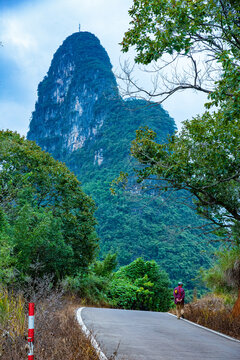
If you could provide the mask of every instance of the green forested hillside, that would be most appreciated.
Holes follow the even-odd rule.
[[[131,179],[132,170],[136,165],[130,156],[130,147],[136,131],[139,127],[147,125],[158,131],[160,141],[164,141],[175,129],[175,124],[166,111],[159,105],[154,104],[150,105],[143,101],[133,99],[126,101],[111,101],[108,116],[98,134],[95,143],[90,141],[81,149],[74,152],[65,160],[71,169],[76,173],[82,184],[84,191],[92,196],[98,208],[96,214],[98,222],[97,230],[100,240],[100,258],[110,252],[117,252],[119,265],[127,265],[138,257],[142,257],[146,260],[154,259],[169,275],[172,281],[183,280],[187,287],[191,289],[198,285],[193,280],[201,266],[209,267],[213,245],[208,243],[212,235],[206,235],[201,227],[205,222],[191,209],[182,204],[182,196],[168,192],[165,196],[159,197],[152,193],[145,194],[139,190],[133,176]],[[130,175],[130,186],[127,192],[119,191],[114,197],[110,191],[110,184],[120,171],[127,171]],[[103,161],[100,165],[92,160],[100,148]]]

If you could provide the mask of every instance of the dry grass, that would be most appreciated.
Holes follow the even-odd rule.
[[[27,292],[23,293],[10,293],[3,289],[0,290],[0,356],[1,360],[26,360],[28,351],[27,341],[28,311],[28,301],[31,299],[35,304],[35,341],[34,354],[36,359],[41,360],[60,360],[100,360],[90,341],[82,332],[76,319],[75,312],[76,307],[71,298],[64,298],[61,291],[54,291],[51,287],[51,279],[45,279],[42,281],[29,282]]]
[[[85,337],[78,324],[75,317],[75,306],[66,304],[63,308],[57,311],[52,317],[51,322],[40,322],[41,326],[41,330],[38,331],[41,335],[36,342],[35,350],[36,358],[40,360],[49,359],[55,360],[59,359],[74,360],[97,360],[99,359],[91,344],[90,340]]]
[[[73,306],[64,304],[62,308],[52,312],[50,316],[46,316],[42,311],[36,313],[35,342],[34,354],[37,360],[43,360],[48,359],[57,360],[61,359],[66,360],[99,360],[99,358],[92,346],[90,340],[84,336],[76,320]],[[3,349],[1,359],[4,360],[10,359],[15,360],[25,360],[27,357],[26,337],[20,336],[13,338],[6,336],[2,345]]]
[[[25,302],[21,293],[16,296],[13,292],[9,292],[6,288],[0,287],[0,331],[8,330],[11,337],[14,337],[20,335],[24,335],[25,327],[26,323],[25,322],[25,317],[24,310]]]
[[[240,340],[240,317],[236,318],[232,317],[232,307],[224,304],[223,298],[212,295],[207,296],[190,304],[185,305],[185,318],[196,323],[235,338]]]
[[[27,337],[28,329],[28,301],[35,302],[35,334],[34,355],[36,359],[41,360],[99,360],[99,357],[92,345],[90,339],[82,331],[76,319],[76,309],[82,306],[91,305],[78,298],[64,295],[61,290],[53,289],[51,283],[51,278],[47,278],[31,281],[27,285],[26,289],[19,292],[10,292],[0,287],[0,360],[26,360],[28,351]],[[116,352],[111,356],[109,360],[115,360],[118,348]],[[95,306],[97,304],[90,304]],[[106,305],[105,303],[100,305]]]

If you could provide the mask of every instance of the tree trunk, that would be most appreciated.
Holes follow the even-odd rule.
[[[232,315],[235,317],[240,317],[240,287],[238,293],[238,298],[234,306],[232,311]]]

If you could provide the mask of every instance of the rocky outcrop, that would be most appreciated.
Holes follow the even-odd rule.
[[[103,124],[107,113],[107,109],[103,110],[103,105],[114,98],[118,98],[118,91],[116,81],[111,69],[112,67],[108,55],[98,39],[92,34],[88,32],[78,32],[68,37],[59,48],[54,56],[49,70],[47,75],[39,85],[38,90],[38,99],[32,117],[28,134],[28,139],[36,141],[41,148],[49,152],[56,158],[61,160],[68,154],[83,147],[87,140],[94,140],[99,130]],[[102,155],[100,149],[94,158],[99,165],[102,161]]]

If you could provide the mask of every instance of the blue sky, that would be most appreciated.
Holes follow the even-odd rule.
[[[0,9],[4,9],[13,7],[16,8],[18,6],[20,6],[27,3],[33,3],[39,0],[0,0]]]
[[[37,86],[46,74],[50,65],[53,54],[62,43],[66,37],[77,31],[79,23],[81,23],[81,30],[92,32],[98,37],[109,55],[114,71],[118,72],[120,59],[128,58],[133,59],[133,54],[122,55],[119,43],[122,39],[124,32],[129,28],[129,20],[128,11],[132,3],[131,0],[6,0],[0,0],[0,40],[3,46],[0,47],[0,129],[9,129],[18,132],[23,135],[27,133],[30,119],[37,97]],[[179,128],[182,120],[202,112],[205,97],[199,94],[181,92],[162,105],[175,120]]]

